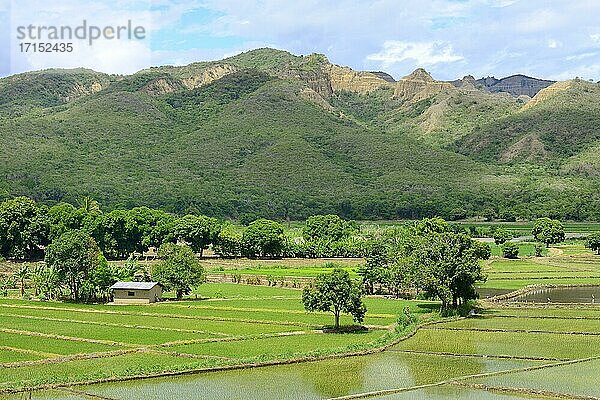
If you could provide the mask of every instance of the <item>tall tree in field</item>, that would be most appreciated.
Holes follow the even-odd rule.
[[[596,251],[599,256],[600,254],[600,232],[595,232],[597,233],[590,234],[587,238],[585,244],[586,247],[592,249],[590,250]]]
[[[359,283],[351,279],[348,272],[342,269],[336,268],[329,274],[321,274],[317,276],[314,284],[304,289],[302,299],[304,306],[307,311],[317,311],[332,312],[334,315],[334,326],[336,330],[339,329],[339,319],[341,313],[351,314],[356,322],[361,323],[367,310],[362,300],[362,291]]]
[[[55,269],[60,279],[67,284],[70,290],[71,296],[77,303],[81,298],[81,294],[82,286],[88,282],[90,274],[97,266],[101,252],[93,238],[86,233],[81,231],[70,231],[65,233],[51,243],[46,250],[46,256],[45,260],[48,266]]]
[[[565,236],[564,227],[560,221],[551,219],[546,217],[547,218],[540,218],[536,220],[533,226],[532,233],[535,239],[543,243],[548,247],[551,244],[559,243],[565,240]]]
[[[424,236],[411,255],[414,263],[415,283],[432,297],[437,297],[442,301],[442,310],[447,310],[451,305],[456,307],[459,300],[468,300],[476,297],[474,286],[475,282],[485,280],[481,266],[478,260],[481,256],[481,252],[472,239],[465,235],[446,232],[444,233],[434,233]]]
[[[198,286],[203,280],[204,271],[199,261],[193,251],[189,246],[170,243],[164,243],[159,250],[159,256],[162,260],[152,268],[152,278],[163,286],[167,290],[172,290],[176,292],[177,299],[181,299],[184,294],[189,294],[193,288]]]
[[[0,255],[6,258],[25,259],[33,258],[41,253],[40,247],[48,244],[49,225],[47,219],[45,207],[38,207],[34,201],[26,197],[17,197],[0,203]]]
[[[281,256],[285,242],[284,230],[280,223],[266,219],[259,219],[249,224],[242,236],[242,247],[244,254],[249,257],[277,257]]]

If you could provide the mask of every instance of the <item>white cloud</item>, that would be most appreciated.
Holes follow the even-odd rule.
[[[562,42],[559,41],[555,39],[549,39],[547,43],[548,48],[555,49],[563,46]]]
[[[583,53],[575,55],[567,56],[565,59],[565,60],[570,61],[577,60],[581,60],[587,58],[596,56],[599,54],[600,54],[599,52],[585,52],[587,53]]]
[[[595,33],[597,34],[591,34],[590,37],[594,43],[600,44],[600,33]]]
[[[403,61],[412,60],[418,66],[429,66],[442,63],[450,63],[463,60],[462,56],[455,54],[451,44],[437,41],[433,42],[406,42],[394,40],[388,40],[384,42],[381,52],[371,54],[367,56],[367,60],[380,62],[382,67],[386,68]]]
[[[588,79],[593,79],[597,80],[600,75],[600,63],[595,63],[597,64],[584,65],[573,68],[551,76],[550,78],[556,80],[565,80],[572,79],[576,77],[587,80]]]
[[[564,17],[555,11],[551,10],[536,10],[518,18],[515,26],[518,32],[524,33],[545,32],[558,27],[562,25],[565,21]]]

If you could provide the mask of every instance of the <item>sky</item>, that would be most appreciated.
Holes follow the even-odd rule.
[[[360,70],[382,70],[399,79],[418,67],[423,67],[437,79],[448,80],[471,74],[477,78],[488,76],[502,77],[518,73],[547,79],[562,80],[578,77],[600,81],[600,0],[340,0],[336,1],[232,0],[114,0],[96,1],[74,0],[0,0],[0,77],[26,71],[58,67],[65,68],[84,67],[107,73],[128,74],[153,65],[182,65],[198,61],[216,60],[258,47],[271,47],[297,54],[324,53],[332,63]],[[128,25],[144,27],[145,38],[97,39],[90,45],[88,39],[18,38],[18,27],[79,27],[85,19],[86,26],[115,28]],[[53,44],[73,43],[73,52],[23,52],[21,44],[44,40]]]

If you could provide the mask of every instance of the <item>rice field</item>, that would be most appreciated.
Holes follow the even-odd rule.
[[[304,357],[322,358],[339,353],[361,351],[387,343],[393,335],[390,330],[405,307],[426,318],[439,309],[438,302],[397,300],[380,297],[365,298],[368,311],[364,322],[370,329],[365,333],[324,333],[319,329],[332,323],[332,315],[327,313],[308,313],[303,310],[300,290],[282,287],[225,283],[206,283],[197,288],[188,300],[168,301],[153,305],[93,305],[0,298],[0,392],[13,400],[29,394],[9,395],[9,391],[46,388],[31,394],[32,399],[80,399],[93,397],[117,399],[188,399],[200,393],[205,400],[252,399],[259,391],[262,399],[333,399],[350,396],[384,399],[484,399],[499,400],[539,398],[600,398],[600,387],[597,382],[600,365],[600,306],[593,304],[488,304],[480,315],[464,319],[451,319],[423,326],[415,334],[379,353],[355,357],[326,359],[295,364],[118,382],[77,385],[85,382],[223,368],[242,365],[293,360]],[[580,242],[573,241],[550,249],[547,257],[522,257],[514,261],[496,257],[484,264],[488,276],[483,288],[518,289],[528,285],[553,284],[600,284],[600,258],[587,251]],[[285,261],[286,265],[230,260],[226,266],[214,264],[209,267],[225,273],[236,272],[305,277],[330,266],[321,261],[308,265]],[[345,326],[354,323],[347,315],[340,320]],[[344,267],[353,270],[356,265],[347,261]]]
[[[201,285],[202,300],[168,301],[150,305],[111,305],[29,301],[12,298],[0,298],[0,392],[30,388],[142,375],[148,375],[290,359],[309,356],[316,357],[343,352],[359,351],[382,345],[393,337],[391,329],[398,316],[407,305],[417,314],[429,314],[436,307],[434,303],[423,301],[407,301],[378,298],[366,300],[371,313],[364,321],[371,328],[366,333],[323,333],[321,327],[333,324],[332,313],[308,313],[303,310],[300,290],[221,283]],[[350,317],[344,316],[341,321],[345,326],[354,324]]]

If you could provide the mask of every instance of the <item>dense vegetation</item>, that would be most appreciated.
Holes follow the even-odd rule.
[[[0,199],[26,195],[49,206],[61,201],[73,204],[86,195],[99,200],[107,210],[145,206],[177,213],[237,218],[247,213],[271,219],[304,219],[311,215],[332,213],[351,219],[415,218],[438,215],[448,218],[482,216],[489,209],[496,219],[533,219],[540,216],[578,220],[599,219],[599,185],[592,147],[595,141],[597,85],[584,82],[574,83],[570,89],[528,110],[516,112],[518,104],[498,95],[449,93],[406,104],[392,97],[389,87],[365,94],[340,91],[330,94],[325,56],[297,57],[282,51],[262,49],[217,62],[149,69],[130,76],[110,76],[83,70],[26,73],[0,80],[0,142],[4,151],[0,155]],[[546,148],[541,157],[513,157],[527,163],[501,166],[496,161],[505,147],[531,134],[539,138]],[[208,70],[225,65],[237,70],[198,87],[185,86]],[[307,86],[320,90],[320,100],[308,99],[301,94]]]

